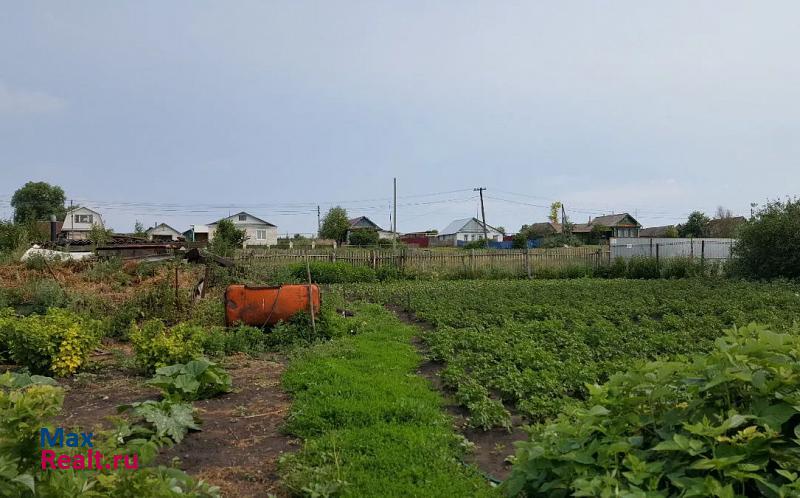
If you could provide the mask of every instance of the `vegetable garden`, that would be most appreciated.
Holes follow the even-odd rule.
[[[325,282],[323,306],[313,329],[307,314],[265,330],[241,325],[224,327],[221,294],[225,283],[243,275],[218,274],[207,298],[193,302],[185,282],[177,293],[172,285],[176,266],[187,283],[203,271],[174,261],[155,266],[99,262],[85,265],[57,265],[48,272],[33,265],[0,268],[0,361],[8,372],[0,376],[0,496],[626,496],[796,496],[800,487],[800,341],[796,323],[800,304],[800,286],[787,282],[757,283],[713,277],[650,280],[577,278],[566,280],[398,280],[393,274],[366,278],[331,267],[316,267],[313,278]],[[93,430],[96,449],[108,454],[138,455],[138,469],[41,469],[39,430]],[[484,463],[508,461],[498,488]],[[252,283],[303,276],[299,267],[284,276],[247,276]],[[481,434],[512,435],[491,445]],[[79,448],[60,448],[74,462]],[[521,439],[516,452],[506,441]]]

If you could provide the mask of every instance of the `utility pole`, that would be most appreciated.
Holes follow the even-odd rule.
[[[397,185],[396,176],[393,179],[393,207],[392,222],[393,242],[393,246],[396,246],[397,232],[397,202],[396,204],[397,196]]]
[[[569,231],[566,217],[564,204],[562,202],[561,207],[561,216],[562,234],[566,234],[569,235]]]
[[[321,229],[321,223],[320,219],[321,210],[320,212],[320,207],[318,204],[317,209],[318,227],[317,237],[319,237],[319,233]]]
[[[483,228],[484,236],[484,242],[486,247],[488,248],[488,235],[486,223],[485,218],[485,214],[483,196],[483,191],[487,189],[484,187],[473,188],[473,191],[478,191],[480,196],[481,212]]]

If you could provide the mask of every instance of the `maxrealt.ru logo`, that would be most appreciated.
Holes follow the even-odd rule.
[[[111,455],[111,460],[104,462],[104,456],[102,452],[94,450],[92,439],[93,433],[79,433],[65,432],[63,428],[58,428],[52,433],[46,428],[40,429],[41,464],[42,469],[76,470],[95,469],[115,469],[122,468],[134,470],[138,469],[138,455]],[[57,455],[55,450],[49,448],[86,448],[86,454],[65,454]]]

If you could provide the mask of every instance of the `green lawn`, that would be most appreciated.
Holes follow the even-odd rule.
[[[288,432],[305,440],[302,450],[288,457],[283,465],[286,482],[294,492],[315,496],[390,497],[394,496],[443,497],[497,496],[497,492],[473,469],[461,463],[464,440],[454,432],[451,422],[442,409],[443,399],[415,371],[421,360],[410,341],[417,331],[401,323],[390,313],[376,305],[357,306],[355,320],[362,321],[361,333],[318,344],[300,352],[293,358],[284,377],[285,387],[295,398],[286,428]]]

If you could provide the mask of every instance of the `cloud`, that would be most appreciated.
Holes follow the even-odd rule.
[[[5,114],[39,114],[57,112],[66,107],[66,100],[42,92],[30,91],[19,89],[12,89],[2,82],[0,82],[0,115]]]

